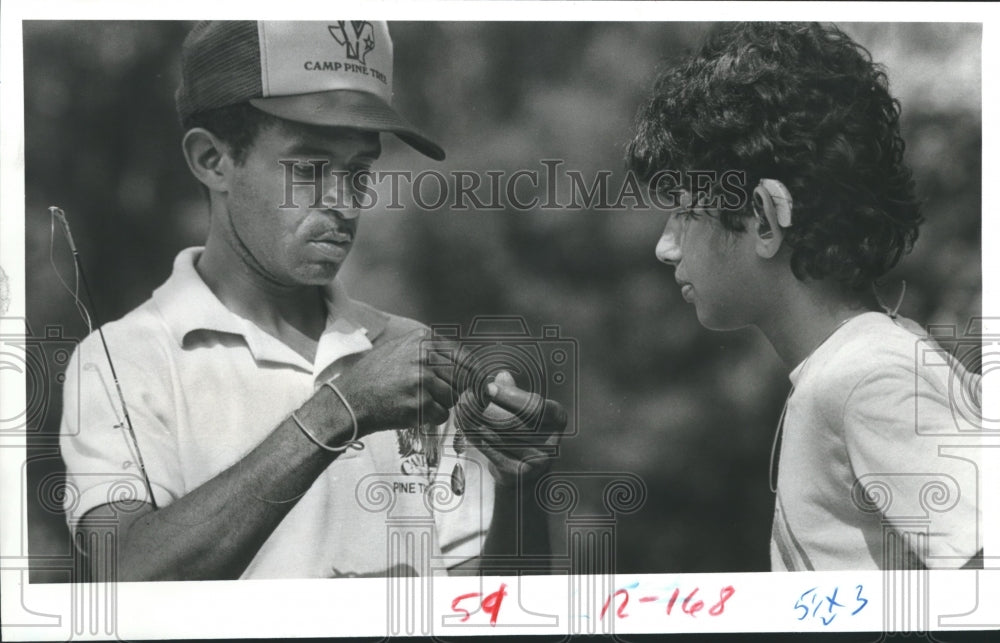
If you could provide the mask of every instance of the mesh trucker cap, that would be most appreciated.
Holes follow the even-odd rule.
[[[183,120],[195,113],[248,101],[256,108],[278,117],[307,124],[350,127],[367,130],[391,132],[424,155],[436,160],[445,158],[444,151],[397,113],[391,105],[393,48],[386,22],[343,21],[289,22],[211,21],[198,23],[187,36],[182,48],[181,81],[175,96],[178,113]]]

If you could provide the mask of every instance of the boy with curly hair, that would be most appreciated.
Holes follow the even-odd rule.
[[[668,195],[674,201],[655,255],[675,268],[675,278],[704,326],[718,331],[757,326],[790,369],[792,388],[777,427],[771,474],[776,497],[771,540],[771,566],[774,571],[884,568],[955,567],[976,563],[980,546],[976,456],[945,453],[945,435],[955,433],[947,372],[919,367],[917,349],[926,339],[919,327],[879,303],[873,285],[913,247],[921,220],[899,130],[900,104],[889,94],[886,74],[865,50],[837,28],[812,24],[728,24],[712,31],[697,55],[661,75],[640,114],[628,152],[629,167],[647,182],[655,199]],[[732,177],[734,171],[745,180],[738,200],[728,179],[704,182],[701,176]],[[960,380],[979,387],[979,377],[951,364]],[[927,502],[928,489],[942,490],[943,496]]]

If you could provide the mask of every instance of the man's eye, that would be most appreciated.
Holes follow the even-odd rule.
[[[316,169],[316,164],[308,162],[299,162],[293,165],[293,172],[297,178],[311,178],[314,176]]]
[[[349,172],[351,175],[357,178],[366,185],[370,185],[372,182],[372,165],[360,165],[350,168]]]

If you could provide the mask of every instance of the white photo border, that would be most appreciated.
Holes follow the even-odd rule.
[[[222,637],[325,637],[424,634],[422,630],[388,628],[386,579],[148,583],[79,586],[28,583],[26,498],[13,492],[24,489],[25,439],[4,437],[0,469],[2,546],[1,559],[4,640],[209,638]],[[611,619],[615,633],[710,632],[833,631],[816,621],[804,626],[781,597],[794,597],[811,587],[870,588],[863,596],[877,607],[861,613],[862,618],[842,622],[848,631],[880,631],[886,628],[887,582],[948,587],[947,591],[926,592],[930,630],[990,629],[1000,627],[1000,517],[995,510],[984,513],[985,559],[983,571],[897,572],[860,572],[618,575],[615,586],[634,588],[632,618]],[[359,17],[398,20],[561,20],[666,21],[715,19],[873,21],[977,22],[983,25],[983,177],[1000,177],[1000,159],[989,152],[1000,145],[997,116],[1000,111],[1000,37],[1000,10],[989,4],[938,3],[681,3],[445,2],[376,2],[344,4],[347,12]],[[0,10],[0,167],[0,263],[9,277],[9,316],[25,317],[24,176],[24,105],[21,24],[22,20],[251,18],[310,19],[337,9],[332,3],[307,0],[295,3],[198,2],[178,1],[143,4],[118,0],[95,2],[7,1]],[[576,626],[570,622],[571,594],[586,590],[601,579],[550,576],[517,578],[442,578],[433,580],[432,627],[437,635],[522,634],[569,633]],[[642,612],[639,595],[681,588],[681,601],[692,588],[700,588],[707,610],[725,586],[734,586],[740,599],[730,601],[720,619],[664,618],[661,610]],[[1000,222],[983,202],[983,312],[987,334],[1000,335],[1000,258]],[[462,624],[453,622],[452,599],[467,593],[489,594],[505,583],[508,589],[506,619],[492,629],[481,612]],[[1000,443],[990,442],[983,459],[983,507],[1000,508]],[[984,417],[1000,417],[1000,392],[995,387],[984,394]],[[23,405],[25,388],[6,387],[0,402],[7,409]],[[108,622],[104,609],[114,612],[115,632],[102,631],[99,624]],[[610,624],[575,632],[608,633]],[[78,614],[76,607],[87,604],[88,614]],[[617,596],[610,610],[620,609]]]

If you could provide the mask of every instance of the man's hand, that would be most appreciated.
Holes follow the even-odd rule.
[[[492,382],[486,385],[487,400],[481,402],[471,390],[466,390],[460,397],[456,411],[460,426],[469,442],[489,458],[498,484],[512,484],[520,477],[535,478],[546,472],[551,464],[552,448],[559,442],[569,420],[565,408],[556,401],[543,399],[539,394],[525,391],[517,387],[513,377],[505,371],[500,371]]]
[[[440,424],[446,420],[457,396],[448,382],[440,378],[433,369],[421,365],[421,342],[427,335],[427,330],[418,330],[378,345],[368,352],[343,375],[335,383],[355,411],[361,436],[381,430],[410,427],[420,424]]]

